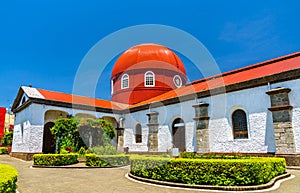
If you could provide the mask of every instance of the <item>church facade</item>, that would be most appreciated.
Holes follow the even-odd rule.
[[[141,44],[133,47],[124,52],[116,62],[111,75],[111,88],[112,101],[73,95],[29,87],[21,87],[15,100],[12,109],[16,113],[12,151],[14,156],[54,152],[50,129],[57,118],[74,116],[102,118],[112,123],[117,131],[116,146],[120,151],[127,146],[130,152],[166,152],[176,147],[181,151],[204,153],[212,152],[221,153],[230,153],[234,152],[249,153],[300,154],[300,53],[295,53],[270,60],[221,74],[188,83],[184,64],[176,54],[166,47],[154,44]]]

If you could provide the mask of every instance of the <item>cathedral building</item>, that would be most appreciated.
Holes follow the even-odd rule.
[[[117,131],[116,146],[120,151],[127,146],[130,152],[166,152],[176,147],[181,151],[204,153],[212,152],[221,153],[232,153],[232,152],[265,154],[266,153],[296,155],[300,154],[300,52],[284,56],[188,83],[184,64],[178,56],[170,49],[164,46],[155,44],[141,44],[128,49],[118,59],[113,68],[111,76],[111,101],[22,86],[19,91],[12,108],[16,115],[12,150],[13,156],[27,158],[36,153],[47,153],[54,152],[54,141],[50,131],[56,119],[71,116],[76,116],[96,118],[102,118],[112,123]]]

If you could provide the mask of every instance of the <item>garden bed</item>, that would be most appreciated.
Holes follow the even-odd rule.
[[[154,180],[186,184],[201,185],[226,186],[248,186],[264,184],[268,183],[274,177],[284,174],[286,169],[286,164],[284,158],[254,158],[232,159],[192,159],[182,158],[176,159],[153,157],[132,157],[130,173],[135,176]]]

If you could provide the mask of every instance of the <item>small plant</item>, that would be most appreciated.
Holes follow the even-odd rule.
[[[4,147],[0,147],[0,155],[3,154],[8,154],[8,148]]]
[[[79,155],[85,155],[86,153],[86,151],[84,147],[81,147],[79,151],[78,152]]]

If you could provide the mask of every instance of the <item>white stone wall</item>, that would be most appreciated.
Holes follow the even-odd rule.
[[[15,121],[14,132],[13,137],[12,152],[22,152],[33,153],[42,152],[43,127],[43,123],[44,115],[43,113],[41,114],[36,105],[30,105],[30,106],[20,112],[16,114]]]
[[[300,80],[292,80],[294,81],[290,81],[286,82],[284,86],[291,89],[291,91],[289,94],[290,103],[293,107],[292,114],[292,121],[294,136],[295,144],[297,153],[300,153],[300,89],[299,84],[300,86]]]
[[[130,152],[147,152],[148,150],[148,145],[147,147],[148,141],[148,137],[149,129],[147,128],[142,128],[142,143],[136,143],[135,138],[135,132],[133,129],[129,128],[125,128],[124,131],[124,147],[128,147]]]
[[[298,153],[300,153],[300,108],[294,108],[292,112],[292,118],[293,122],[292,123],[294,130],[294,137],[296,149],[297,154]]]
[[[248,139],[233,139],[232,127],[230,121],[226,118],[214,120],[211,120],[209,124],[210,124],[209,128],[210,136],[210,152],[248,152],[267,153],[267,147],[265,144],[265,139],[266,117],[266,113],[255,113],[248,116],[249,121],[248,134]]]
[[[196,138],[196,133],[195,126],[194,122],[188,122],[186,123],[185,124],[185,134],[186,140],[185,138],[186,147],[186,151],[189,152],[196,152],[196,142],[195,144]]]
[[[171,132],[172,132],[169,127],[170,126],[164,125],[162,126],[160,126],[158,132],[158,151],[160,152],[164,152],[171,151],[172,147],[172,136]]]
[[[268,109],[270,106],[270,97],[265,92],[273,88],[282,87],[290,88],[292,90],[289,94],[290,102],[293,107],[292,114],[292,122],[294,130],[296,148],[296,152],[300,152],[300,100],[300,80],[294,80],[273,84],[269,86],[264,86],[227,93],[225,97],[217,96],[209,98],[203,100],[209,103],[209,113],[210,119],[209,123],[210,143],[211,151],[220,152],[248,152],[259,153],[276,152],[276,144],[274,136],[274,129],[272,117],[272,113]],[[240,108],[244,110],[247,113],[249,138],[245,139],[234,140],[232,133],[232,124],[231,115],[233,111]],[[221,108],[217,107],[225,107],[225,110]],[[222,98],[224,102],[220,102]],[[217,97],[220,99],[213,99]]]
[[[275,151],[275,146],[274,148],[275,141],[266,141],[266,138],[272,139],[267,132],[267,125],[273,127],[272,120],[268,120],[267,110],[270,105],[270,101],[269,96],[265,93],[268,89],[267,85],[260,87],[248,89],[228,93],[222,96],[214,96],[209,99],[215,105],[209,106],[209,114],[210,118],[209,125],[209,132],[210,152],[232,152],[265,153],[271,151]],[[247,126],[248,130],[248,139],[234,139],[232,127],[232,113],[238,109],[243,109],[246,113],[248,124]],[[221,98],[224,102],[220,104]],[[218,106],[224,107],[219,109]],[[218,97],[218,100],[213,98]]]
[[[32,126],[29,121],[19,124],[15,125],[14,130],[13,143],[12,148],[12,152],[19,152],[34,153],[38,153],[42,152],[43,128],[42,126]]]
[[[172,123],[176,118],[180,118],[184,120],[185,124],[186,146],[186,150],[192,152],[196,151],[195,129],[193,117],[194,117],[194,108],[191,106],[197,103],[194,101],[187,101],[182,103],[165,106],[158,107],[145,110],[124,115],[125,119],[124,124],[126,129],[124,131],[124,147],[129,147],[129,151],[148,151],[147,145],[148,141],[148,128],[147,124],[148,122],[148,118],[146,114],[150,112],[158,112],[158,122],[159,126],[158,131],[158,152],[166,152],[172,148]],[[143,128],[147,128],[147,130],[143,131],[143,143],[141,144],[137,144],[133,141],[135,141],[134,130],[137,123],[141,124]],[[146,137],[147,143],[144,144],[144,139]]]

